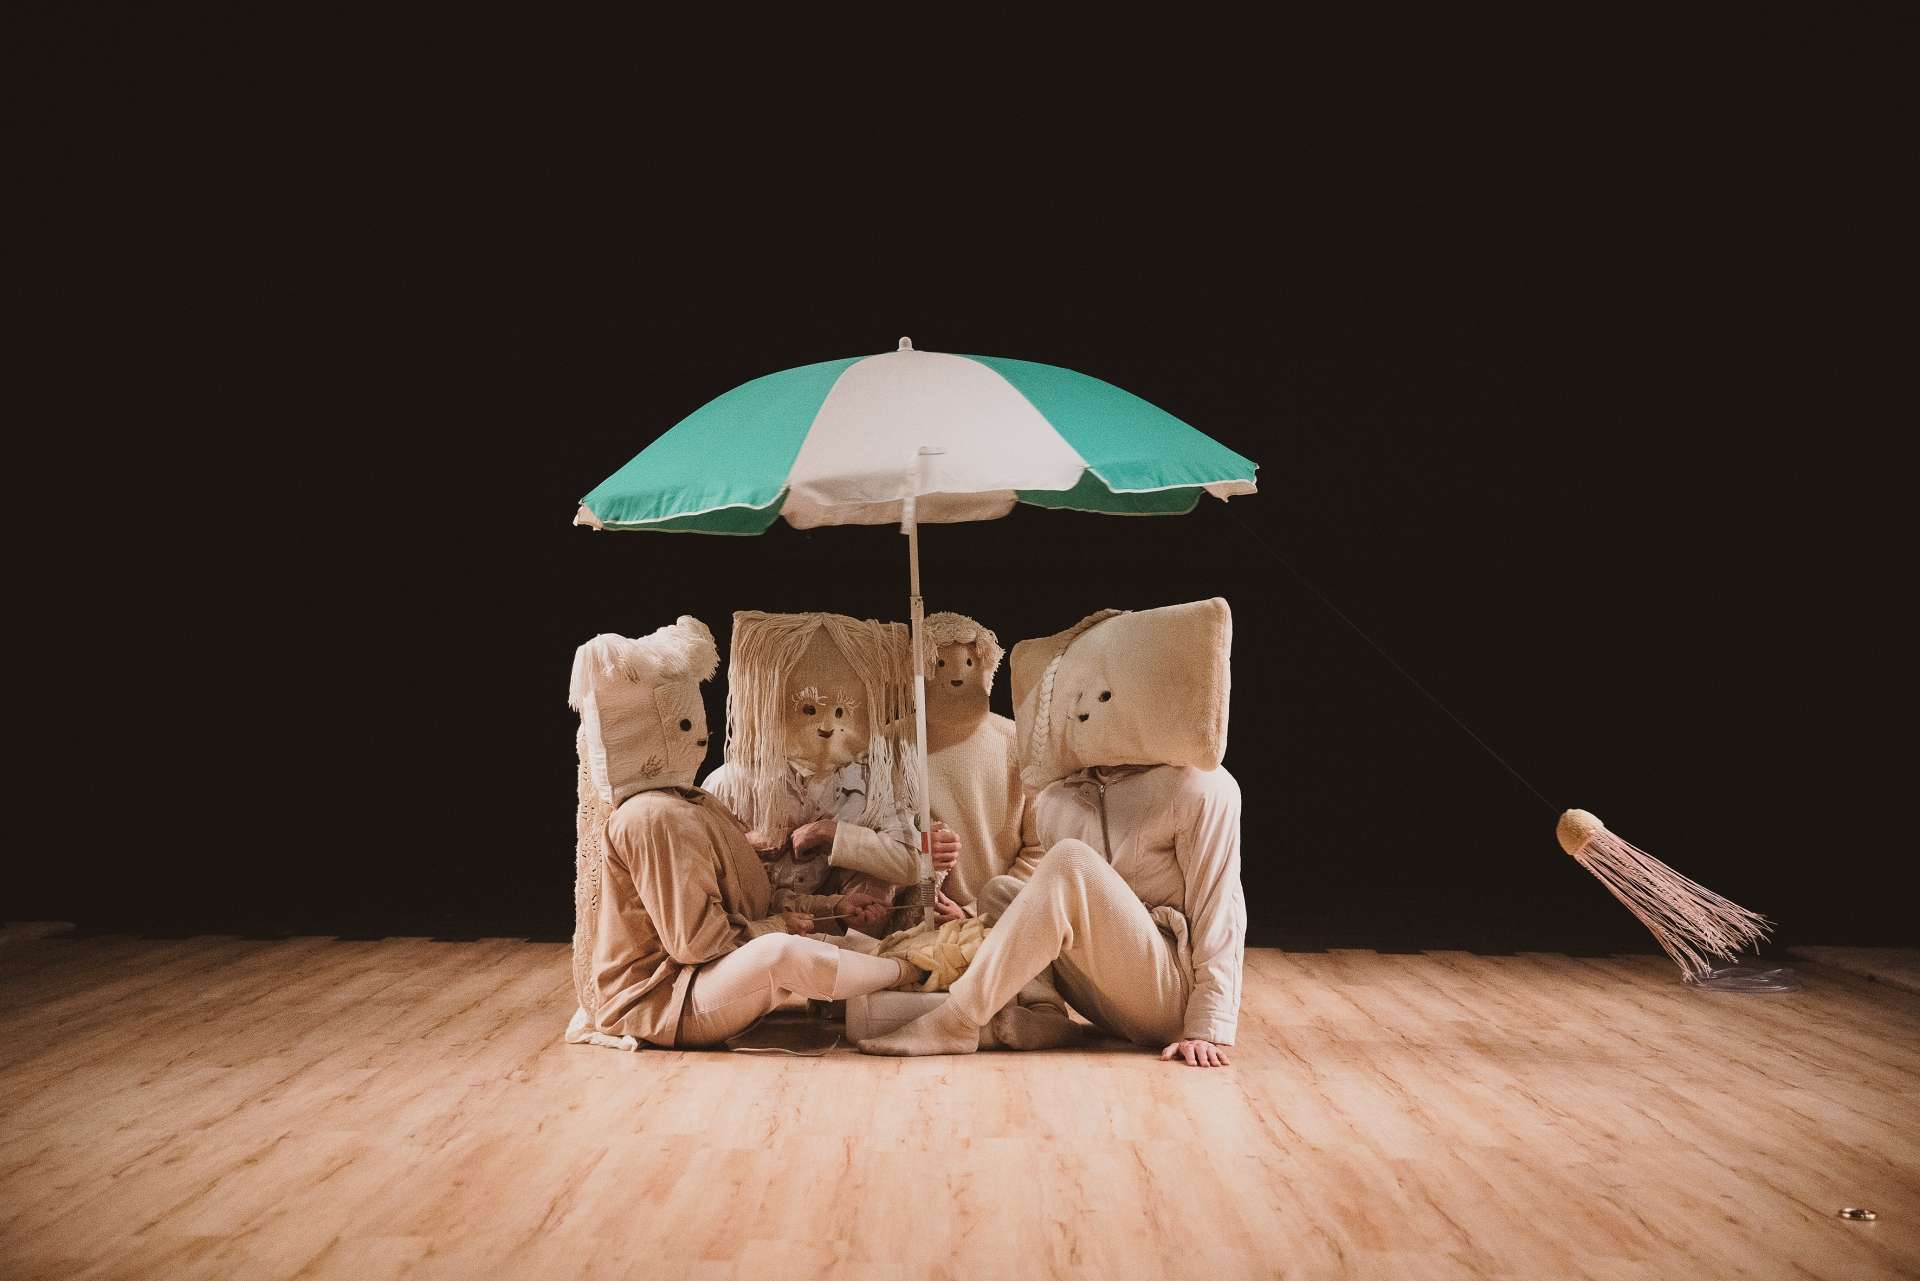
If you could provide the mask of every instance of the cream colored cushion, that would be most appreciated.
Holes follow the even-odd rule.
[[[1103,610],[1052,636],[1019,642],[1012,651],[1010,666],[1023,782],[1035,789],[1090,765],[1169,764],[1208,770],[1219,767],[1226,751],[1230,686],[1231,611],[1224,598],[1134,612]]]

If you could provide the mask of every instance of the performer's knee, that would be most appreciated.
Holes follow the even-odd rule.
[[[817,940],[784,933],[769,933],[749,941],[738,950],[749,953],[766,966],[774,984],[784,990],[806,992],[831,988],[838,969],[838,950],[831,945]]]
[[[1085,879],[1097,869],[1107,867],[1105,858],[1092,847],[1081,840],[1069,838],[1060,841],[1051,847],[1036,866],[1034,879],[1049,878]]]

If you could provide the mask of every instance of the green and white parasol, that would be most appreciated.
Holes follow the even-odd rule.
[[[895,352],[822,362],[767,375],[737,387],[689,414],[583,498],[574,522],[601,530],[759,534],[781,516],[798,529],[839,524],[898,524],[909,539],[910,612],[916,673],[915,716],[920,830],[929,830],[918,525],[999,518],[1019,502],[1045,507],[1123,515],[1167,515],[1191,512],[1203,493],[1222,499],[1255,492],[1256,464],[1148,402],[1099,379],[1059,367],[1016,359],[916,351],[904,337]],[[922,896],[931,921],[933,874],[923,852]]]

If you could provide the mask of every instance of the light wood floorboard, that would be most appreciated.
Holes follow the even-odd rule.
[[[1920,996],[1812,965],[1801,992],[1747,997],[1689,990],[1662,959],[1250,951],[1241,1038],[1230,1070],[1188,1070],[1111,1041],[1076,1051],[919,1060],[606,1051],[559,1042],[570,1007],[565,947],[516,941],[46,938],[0,948],[0,1276],[30,1278],[908,1277],[1497,1278],[1912,1278],[1920,1267]],[[1877,1210],[1873,1224],[1837,1220],[1842,1204]]]

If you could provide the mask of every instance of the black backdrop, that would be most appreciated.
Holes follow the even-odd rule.
[[[1020,509],[1004,521],[928,528],[922,543],[929,608],[974,613],[1011,644],[1099,609],[1226,596],[1236,617],[1230,767],[1245,788],[1244,873],[1254,941],[1297,946],[1645,947],[1627,913],[1556,849],[1551,808],[1485,754],[1281,566],[1290,561],[1557,805],[1580,805],[1697,879],[1778,919],[1782,941],[1912,941],[1899,894],[1912,839],[1885,828],[1902,760],[1877,742],[1895,701],[1900,507],[1875,430],[1890,418],[1856,376],[1875,351],[1793,207],[1749,205],[1736,179],[1656,160],[1608,199],[1571,180],[1512,199],[1464,169],[1396,171],[1364,217],[1301,220],[1301,191],[1180,170],[1177,214],[1124,202],[1092,176],[1055,173],[1058,199],[1003,202],[1024,175],[921,169],[917,184],[831,205],[798,190],[717,195],[690,172],[647,166],[608,210],[596,197],[607,154],[544,118],[463,129],[324,121],[254,133],[230,97],[203,118],[297,163],[236,172],[225,155],[197,164],[130,97],[103,96],[37,116],[45,214],[30,237],[51,286],[35,318],[85,369],[41,434],[52,503],[100,500],[75,478],[109,468],[135,519],[86,521],[25,570],[50,592],[38,670],[101,672],[110,724],[135,723],[136,771],[62,700],[43,730],[55,776],[88,778],[44,852],[17,860],[13,915],[63,917],[97,929],[563,936],[570,926],[573,760],[564,686],[573,647],[599,630],[637,633],[692,612],[726,642],[733,609],[815,609],[904,618],[905,541],[891,528],[774,529],[760,539],[591,533],[568,524],[578,497],[698,404],[759,373],[895,345],[1057,362],[1130,388],[1260,463],[1260,494],[1177,518],[1124,519]],[[129,640],[165,653],[114,679]],[[707,695],[718,727],[725,669]]]

